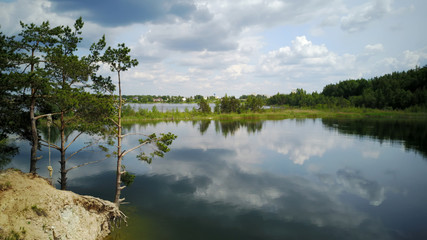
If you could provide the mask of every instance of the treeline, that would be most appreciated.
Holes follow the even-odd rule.
[[[271,97],[267,101],[267,105],[285,105],[302,107],[306,106],[349,107],[361,107],[383,109],[406,109],[410,108],[414,110],[423,109],[427,108],[427,65],[421,68],[417,67],[407,71],[399,72],[395,72],[370,79],[347,80],[334,84],[330,84],[324,87],[322,93],[315,92],[311,94],[307,94],[304,90],[300,89],[293,93],[289,94],[277,94]]]
[[[122,110],[123,116],[125,117],[149,119],[158,119],[162,118],[169,119],[179,119],[190,118],[198,116],[205,116],[209,114],[221,114],[236,113],[261,112],[265,103],[264,98],[257,96],[248,96],[245,100],[241,100],[237,99],[233,96],[229,98],[227,95],[222,98],[216,100],[213,110],[208,102],[209,101],[202,98],[200,99],[197,105],[197,109],[195,106],[191,109],[186,108],[182,113],[177,109],[170,110],[165,112],[160,112],[156,106],[154,105],[151,110],[147,109],[139,108],[141,109],[135,109],[129,105],[125,105]]]
[[[193,100],[190,98],[186,98],[182,96],[171,96],[165,95],[161,96],[153,95],[123,95],[123,100],[127,103],[153,103],[157,102],[170,103],[185,103],[190,102]]]
[[[159,103],[157,102],[166,103],[199,103],[203,99],[210,103],[216,103],[221,98],[214,96],[206,96],[198,95],[186,97],[182,96],[158,95],[123,95],[123,99],[128,103]],[[252,97],[254,96],[261,99],[265,101],[267,98],[267,96],[257,94],[259,95],[243,95],[239,97],[239,100],[246,101],[250,96]]]
[[[201,103],[200,110],[207,113],[209,109],[203,105],[204,101],[217,104],[214,110],[215,113],[239,113],[249,111],[260,111],[264,105],[275,106],[305,107],[328,108],[340,108],[353,107],[383,109],[409,109],[413,111],[425,110],[427,107],[427,66],[400,72],[395,72],[370,79],[345,80],[335,84],[326,85],[321,93],[316,92],[308,93],[302,89],[297,89],[289,94],[284,94],[278,93],[270,97],[263,95],[243,95],[238,98],[231,96],[227,96],[220,98],[214,96],[206,97],[199,95],[192,96],[187,98],[180,96],[131,95],[123,96],[127,103],[151,103],[155,102],[172,103]]]
[[[262,110],[264,105],[265,105],[265,99],[259,95],[258,96],[254,96],[252,95],[248,96],[243,100],[236,99],[234,96],[230,97],[226,96],[222,98],[218,102],[217,100],[214,110],[215,113],[236,113],[249,112],[247,111],[254,112],[258,112]],[[201,106],[202,103],[198,104]]]
[[[214,96],[205,97],[201,95],[197,95],[188,97],[181,96],[159,95],[123,95],[123,99],[128,103],[154,103],[158,102],[167,103],[196,103],[200,102],[201,99],[204,99],[210,102],[214,102],[218,99]]]

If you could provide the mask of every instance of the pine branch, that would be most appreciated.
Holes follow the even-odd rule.
[[[55,113],[47,114],[40,115],[36,117],[34,117],[35,120],[45,117],[49,116],[50,115],[57,115],[61,114],[60,111],[59,113]]]
[[[148,142],[144,142],[130,149],[123,152],[121,156],[122,157],[123,157],[130,152],[131,152],[143,146],[144,145],[148,144]]]
[[[66,170],[65,171],[67,172],[73,169],[84,166],[91,164],[100,162],[105,160],[109,158],[110,157],[107,157],[103,159],[90,162],[88,162],[78,165],[72,167]]]
[[[89,144],[84,147],[81,148],[77,151],[71,154],[66,160],[67,161],[73,157],[75,155],[87,148],[91,147],[94,143],[90,144]]]
[[[50,143],[50,146],[48,142],[42,139],[39,140],[43,143],[40,144],[47,147],[51,147],[56,149],[58,150],[62,149],[60,147],[52,143]],[[46,143],[48,144],[45,144]]]
[[[122,138],[127,136],[134,135],[139,135],[148,136],[146,134],[142,133],[128,133],[120,136],[122,137]]]
[[[119,125],[114,119],[110,118],[109,118],[118,128]]]
[[[72,143],[74,143],[77,139],[83,132],[81,132],[68,144],[65,148],[66,151]]]

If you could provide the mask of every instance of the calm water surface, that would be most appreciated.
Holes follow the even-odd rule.
[[[427,128],[424,122],[357,120],[338,120],[306,119],[295,120],[228,122],[207,121],[149,124],[124,126],[127,132],[172,132],[179,136],[164,159],[155,159],[151,165],[135,160],[134,155],[127,155],[124,162],[128,170],[137,175],[134,184],[124,190],[123,195],[130,204],[121,207],[129,217],[129,226],[114,232],[110,239],[427,239]],[[111,200],[114,195],[115,163],[113,159],[69,172],[69,189],[82,194],[88,194]],[[29,150],[22,148],[20,154],[8,166],[28,171]],[[81,153],[79,162],[70,162],[70,165],[102,157],[102,153],[95,149]],[[45,158],[39,162],[40,174],[47,176],[46,166],[49,161]],[[129,147],[134,145],[136,138],[126,138],[124,143]],[[52,151],[52,159],[56,159],[54,169],[58,170],[58,152]],[[48,156],[46,149],[42,155]],[[81,139],[81,144],[88,139]]]
[[[173,111],[185,112],[187,110],[192,112],[193,108],[197,109],[199,108],[198,104],[194,103],[149,103],[145,104],[137,103],[128,103],[127,105],[131,106],[134,110],[144,109],[148,110],[152,110],[154,106],[156,107],[158,111],[162,112]],[[210,105],[212,111],[214,108],[215,104],[212,103],[208,105]]]

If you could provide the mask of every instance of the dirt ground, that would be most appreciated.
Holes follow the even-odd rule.
[[[0,239],[35,239],[39,240],[48,239],[103,239],[110,233],[111,223],[124,216],[113,203],[101,199],[88,196],[82,196],[69,191],[63,191],[55,189],[47,180],[36,175],[26,173],[16,170],[9,169],[0,172]]]

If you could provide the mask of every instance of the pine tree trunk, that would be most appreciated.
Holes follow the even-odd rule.
[[[31,88],[31,94],[30,115],[31,127],[32,143],[30,159],[30,173],[36,173],[37,169],[36,165],[38,160],[37,154],[38,146],[38,135],[35,116],[36,94],[36,90],[35,88]],[[32,74],[34,71],[34,62],[33,64],[32,62],[30,70]],[[35,49],[33,49],[32,52],[32,57],[34,57],[35,53]]]
[[[61,147],[60,152],[61,156],[60,161],[60,167],[61,177],[60,182],[61,186],[61,190],[65,190],[66,188],[67,177],[66,176],[67,172],[66,171],[66,163],[65,152],[66,154],[65,145],[65,131],[64,116],[64,112],[61,112],[61,120],[60,118],[61,124],[60,136],[61,138]]]
[[[120,202],[121,186],[121,172],[122,152],[121,148],[122,136],[121,113],[122,109],[122,99],[121,90],[120,75],[120,71],[118,71],[118,76],[119,96],[118,119],[117,125],[118,129],[117,138],[117,159],[116,180],[116,191],[114,203],[118,206],[120,206]]]
[[[38,144],[38,136],[36,122],[35,115],[34,110],[35,112],[35,97],[32,97],[30,108],[31,129],[31,137],[32,143],[30,161],[30,173],[36,173],[37,169],[36,165],[38,160],[37,156]]]

